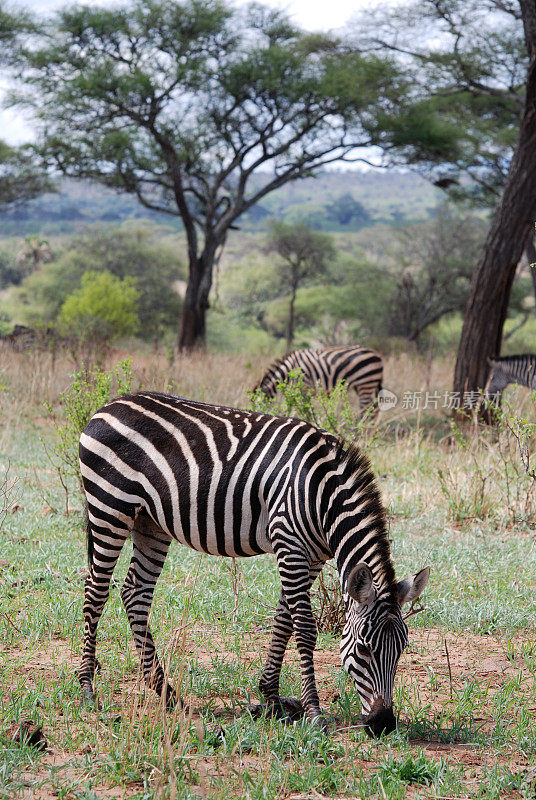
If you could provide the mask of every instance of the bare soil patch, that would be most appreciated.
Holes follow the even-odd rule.
[[[468,798],[474,795],[482,778],[498,764],[506,765],[513,771],[529,771],[534,759],[510,745],[500,755],[495,748],[486,746],[485,734],[492,724],[492,709],[495,696],[506,683],[517,677],[520,681],[520,696],[529,696],[534,677],[525,659],[520,654],[523,643],[531,643],[531,634],[520,633],[512,640],[513,648],[501,637],[454,633],[437,629],[412,629],[410,637],[411,645],[401,659],[396,679],[428,703],[427,718],[438,714],[446,722],[455,715],[454,697],[469,682],[476,681],[488,691],[470,723],[483,732],[478,741],[439,741],[432,727],[429,734],[418,737],[408,729],[410,748],[425,750],[429,758],[446,760],[462,769]],[[58,785],[65,781],[71,784],[84,781],[83,721],[72,725],[58,702],[54,719],[44,720],[44,731],[48,741],[48,750],[37,761],[28,778],[40,778],[43,786],[19,797],[35,800],[50,800],[58,795]],[[23,676],[27,685],[48,684],[52,690],[57,683],[60,670],[76,671],[80,655],[68,641],[55,637],[48,641],[22,647],[4,648],[4,656],[8,658],[15,687]],[[217,626],[201,625],[191,629],[183,654],[186,661],[193,660],[209,670],[215,659],[238,667],[238,658]],[[157,712],[158,700],[150,691],[145,694],[137,673],[118,681],[116,697],[121,704],[120,712],[131,715],[132,724],[146,722]],[[333,671],[340,667],[338,648],[317,650],[315,660],[321,702],[326,710],[338,697],[333,683]],[[264,661],[268,646],[268,637],[265,629],[246,634],[246,647],[240,654],[241,666],[251,665],[251,691],[255,691],[259,665]],[[223,775],[244,763],[244,756],[216,754],[213,758],[198,758],[198,773],[208,781],[211,775]],[[221,705],[223,726],[240,713],[229,701],[238,699],[236,689],[217,691],[214,699]],[[98,797],[122,798],[129,796],[129,789],[105,784],[99,780]],[[340,726],[335,716],[336,731],[331,735],[344,745],[350,744],[350,730]],[[259,756],[247,755],[248,769],[261,773],[265,766]],[[378,763],[363,752],[362,767],[365,774],[373,773]],[[296,648],[291,646],[287,656],[291,669],[299,674],[299,663]],[[200,718],[196,710],[206,697],[187,697],[193,708],[192,721]],[[423,787],[409,787],[407,797],[429,796]],[[97,715],[88,710],[87,715],[96,719],[89,726],[110,726],[107,719],[97,720]],[[299,800],[312,795],[283,794],[289,800]],[[66,746],[66,729],[71,731],[72,747]],[[407,727],[408,721],[402,713],[401,725]],[[516,708],[509,710],[514,723]],[[535,705],[529,705],[530,713],[536,713]]]

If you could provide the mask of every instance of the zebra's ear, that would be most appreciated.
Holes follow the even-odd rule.
[[[347,592],[350,597],[360,604],[367,604],[373,602],[376,597],[376,591],[373,584],[373,577],[372,572],[366,563],[360,561],[350,572],[347,579]]]
[[[430,567],[426,567],[414,575],[401,581],[397,585],[397,598],[400,606],[407,602],[412,602],[420,596],[426,587],[430,574]]]

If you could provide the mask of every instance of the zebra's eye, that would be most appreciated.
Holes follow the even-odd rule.
[[[370,648],[362,644],[358,643],[356,646],[357,651],[361,656],[366,658],[370,658],[372,654]]]

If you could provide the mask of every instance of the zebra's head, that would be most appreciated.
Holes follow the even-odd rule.
[[[259,383],[254,387],[254,391],[259,389],[267,398],[271,399],[275,397],[277,389],[276,381],[271,371],[268,371],[263,377]]]
[[[502,392],[511,380],[508,370],[504,368],[500,362],[492,359],[487,359],[490,366],[490,374],[486,390],[486,398],[492,402],[497,402]]]
[[[407,627],[402,617],[401,609],[404,603],[416,600],[427,585],[430,571],[428,567],[408,578],[397,583],[394,588],[385,593],[378,592],[374,585],[372,572],[366,563],[358,563],[349,573],[344,594],[346,603],[346,622],[341,642],[341,658],[343,666],[353,679],[361,700],[363,720],[368,733],[374,736],[380,736],[382,732],[389,733],[396,727],[396,720],[393,712],[392,699],[395,673],[400,655],[408,644]]]

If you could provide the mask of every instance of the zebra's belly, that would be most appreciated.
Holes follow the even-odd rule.
[[[233,557],[245,557],[274,552],[268,533],[268,514],[264,508],[254,516],[245,509],[242,514],[230,513],[228,506],[220,511],[193,507],[175,509],[172,525],[162,525],[160,520],[154,520],[179,542],[197,551],[213,555]]]

